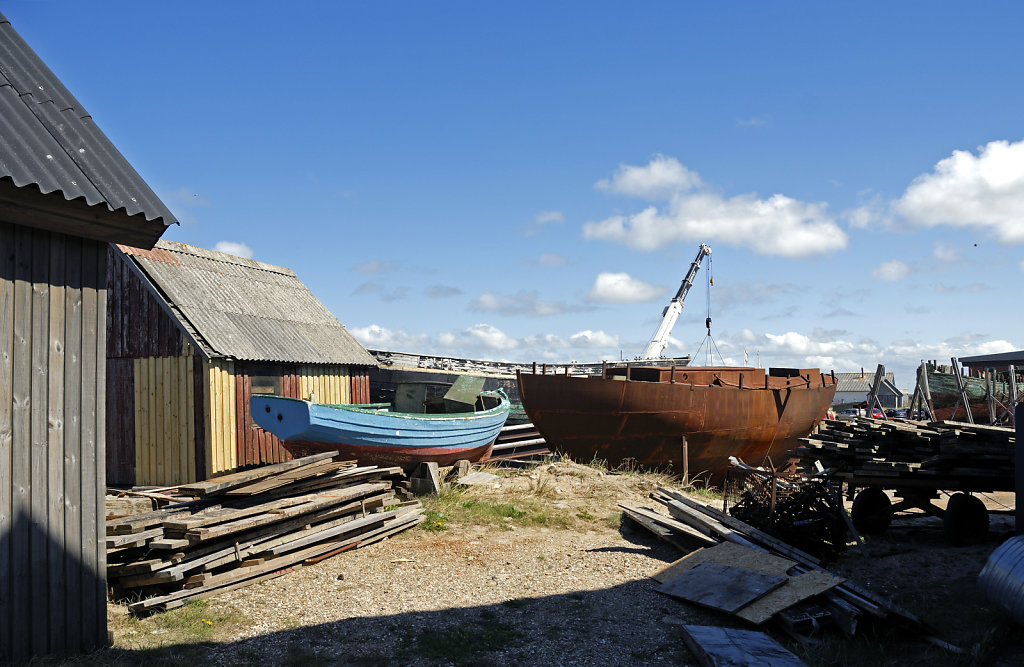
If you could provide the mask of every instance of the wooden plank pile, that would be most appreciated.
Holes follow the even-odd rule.
[[[973,478],[995,484],[990,490],[1013,490],[1015,453],[1014,429],[947,421],[924,423],[904,421],[887,421],[859,418],[853,421],[826,421],[815,435],[802,439],[794,453],[803,460],[805,470],[811,470],[814,461],[818,461],[831,477],[937,478],[954,477]]]
[[[529,423],[506,425],[502,428],[493,445],[489,462],[505,462],[511,465],[517,464],[526,464],[536,462],[551,453],[545,440],[533,424]]]
[[[152,511],[107,521],[107,582],[115,597],[140,600],[128,606],[131,611],[138,614],[180,606],[188,600],[227,591],[285,574],[299,564],[311,564],[341,552],[377,541],[420,523],[425,518],[419,501],[398,502],[392,484],[403,475],[400,468],[360,467],[353,461],[334,461],[337,451],[249,470],[179,487],[178,492],[193,498]]]
[[[771,621],[779,628],[797,639],[803,639],[824,626],[834,626],[847,635],[854,635],[863,619],[872,619],[887,626],[896,625],[921,634],[929,641],[957,650],[940,640],[928,636],[930,631],[920,619],[821,567],[819,560],[717,509],[663,488],[650,497],[665,506],[671,516],[667,517],[650,509],[622,506],[629,516],[641,516],[655,534],[687,551],[693,543],[702,546],[653,575],[661,584],[660,592],[724,611],[756,625]],[[736,587],[734,583],[754,576],[761,587]],[[702,588],[685,584],[688,580],[708,580]]]

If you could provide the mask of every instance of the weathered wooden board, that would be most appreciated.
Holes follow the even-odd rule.
[[[703,562],[660,585],[655,591],[730,613],[734,613],[738,610],[786,583],[789,577],[726,566],[715,563]]]
[[[821,570],[814,570],[793,577],[789,577],[785,585],[771,592],[759,599],[745,606],[736,613],[737,616],[757,625],[764,623],[778,613],[807,599],[825,592],[842,583],[846,580]]]
[[[796,562],[759,550],[729,542],[722,542],[714,546],[697,550],[681,558],[658,571],[651,578],[664,583],[702,563],[709,562],[781,576],[786,576]]]
[[[221,476],[205,481],[179,487],[181,492],[201,496],[208,496],[234,488],[240,487],[271,476],[305,465],[337,456],[339,452],[333,451],[310,456]]]
[[[806,664],[776,641],[764,633],[756,631],[707,626],[685,625],[683,629],[684,639],[689,649],[703,667],[806,667]]]

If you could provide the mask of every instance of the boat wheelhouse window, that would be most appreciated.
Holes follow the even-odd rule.
[[[277,376],[261,375],[254,375],[251,379],[251,394],[267,394],[280,395],[280,378]]]

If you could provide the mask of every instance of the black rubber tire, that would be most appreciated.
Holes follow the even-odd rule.
[[[979,497],[959,492],[950,497],[943,518],[944,527],[947,539],[952,545],[959,546],[975,545],[984,541],[987,537],[989,521],[987,509]]]
[[[862,534],[873,535],[884,533],[890,525],[893,513],[891,500],[882,489],[875,487],[868,487],[859,492],[853,502],[851,512],[851,519],[856,529]]]

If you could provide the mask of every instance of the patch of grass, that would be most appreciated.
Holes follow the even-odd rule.
[[[721,501],[723,497],[721,492],[718,489],[704,485],[697,485],[695,486],[689,487],[685,490],[688,494],[698,496],[707,500]]]
[[[425,513],[426,520],[420,523],[419,527],[423,530],[438,532],[443,531],[448,529],[448,516],[444,513],[434,510],[427,510]]]
[[[576,517],[586,521],[594,521],[597,517],[591,514],[585,508],[576,514]]]
[[[619,512],[615,512],[607,516],[605,520],[606,525],[614,529],[618,529],[622,526],[624,514],[620,511]]]
[[[526,516],[526,512],[518,508],[514,504],[504,503],[496,503],[470,499],[462,503],[462,508],[480,520],[498,520],[511,519],[515,520]]]
[[[570,529],[575,527],[575,518],[563,511],[558,511],[551,508],[542,506],[524,517],[524,522],[529,525],[553,528],[566,529]]]
[[[212,640],[219,626],[232,620],[232,615],[222,610],[214,608],[209,600],[200,599],[189,602],[183,606],[151,617],[154,625],[159,629],[167,630],[169,634],[173,634],[176,639],[188,642],[199,642]]]

